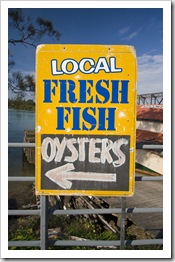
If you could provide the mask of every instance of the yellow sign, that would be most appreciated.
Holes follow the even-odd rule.
[[[136,100],[137,78],[137,64],[135,51],[133,47],[129,46],[81,45],[38,45],[36,53],[36,193],[43,195],[76,195],[132,196],[134,192],[134,186],[136,139]]]

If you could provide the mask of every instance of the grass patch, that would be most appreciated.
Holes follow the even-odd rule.
[[[54,235],[50,238],[53,242],[57,240],[72,240],[76,238],[91,240],[119,240],[120,236],[118,233],[116,234],[108,230],[93,218],[86,218],[79,216],[51,216],[48,221],[48,228],[51,229],[59,228],[60,232],[59,234]],[[21,216],[9,219],[9,241],[13,241],[40,240],[40,218],[36,216]],[[68,246],[51,246],[47,249],[52,250],[96,250],[98,247]],[[126,246],[124,250],[162,250],[164,246],[160,245],[146,245],[142,246]],[[9,247],[10,250],[36,250],[41,248],[35,247]],[[134,240],[135,238],[126,232],[126,239],[130,239]],[[109,247],[103,247],[100,249],[106,249]],[[114,247],[114,249],[120,249],[120,247]]]

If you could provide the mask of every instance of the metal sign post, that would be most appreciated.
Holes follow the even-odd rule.
[[[121,220],[120,235],[120,249],[123,250],[124,250],[125,244],[125,217],[126,203],[126,199],[127,198],[123,197],[121,199]]]
[[[40,207],[41,212],[40,219],[40,230],[41,234],[40,232],[41,238],[41,250],[44,250],[48,248],[48,197],[46,196],[42,196],[40,197],[41,205],[41,209]]]
[[[42,195],[56,194],[63,195],[87,195],[110,196],[132,196],[134,192],[136,117],[136,99],[137,65],[134,47],[126,46],[81,45],[41,45],[37,47],[36,58],[36,193]]]

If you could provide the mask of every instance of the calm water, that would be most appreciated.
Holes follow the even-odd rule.
[[[27,111],[10,109],[8,111],[8,141],[11,142],[23,142],[24,136],[24,130],[30,130],[34,129],[35,125],[35,113],[30,111]],[[25,175],[29,175],[29,171],[31,170],[34,165],[29,164],[24,162],[23,159],[23,149],[21,148],[10,148],[9,146],[8,158],[9,162],[8,169],[9,176]],[[25,171],[24,169],[25,166]]]
[[[23,142],[24,136],[24,130],[33,130],[35,126],[35,112],[27,111],[10,109],[8,111],[8,142]],[[34,202],[35,198],[31,189],[33,184],[30,182],[9,182],[9,208],[19,208],[24,205]],[[8,153],[8,176],[34,176],[35,168],[34,164],[30,164],[23,159],[23,148],[10,148],[9,146]]]

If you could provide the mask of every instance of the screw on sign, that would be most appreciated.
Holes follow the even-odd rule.
[[[36,58],[36,194],[89,195],[120,196],[131,196],[134,192],[135,155],[136,103],[137,64],[135,52],[133,47],[125,46],[120,46],[86,45],[42,45],[37,47]]]

